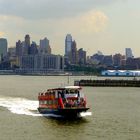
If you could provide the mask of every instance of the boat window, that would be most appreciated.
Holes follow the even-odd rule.
[[[66,94],[78,94],[79,92],[79,90],[72,89],[70,90],[66,90]]]
[[[54,104],[58,105],[56,104],[58,104],[58,100],[54,100]]]
[[[48,100],[48,104],[51,105],[52,104],[52,100]]]
[[[58,94],[59,93],[55,92],[55,98],[58,98]]]
[[[50,97],[52,97],[52,93],[50,93]]]
[[[45,104],[49,104],[47,103],[49,102],[45,101],[44,100]]]
[[[79,90],[74,91],[79,94]]]
[[[49,95],[48,93],[49,99],[51,97],[51,93],[49,91]]]
[[[40,104],[43,105],[44,103],[44,101],[40,101]]]
[[[54,105],[55,104],[55,100],[52,100],[52,104]]]
[[[53,92],[51,95],[52,99],[54,96]]]
[[[69,94],[69,92],[70,91],[66,90],[66,94]]]
[[[53,91],[52,94],[55,95],[55,91]]]
[[[72,90],[72,93],[77,93],[77,90]]]
[[[58,101],[56,100],[54,100],[52,101],[54,105],[58,104]]]

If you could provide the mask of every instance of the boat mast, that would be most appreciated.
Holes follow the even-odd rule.
[[[70,74],[68,73],[67,81],[67,85],[71,84],[70,83]]]

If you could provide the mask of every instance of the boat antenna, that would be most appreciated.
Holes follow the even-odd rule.
[[[68,80],[67,82],[68,86],[70,81],[69,77],[70,79],[69,74],[68,72],[68,76],[67,79],[68,77],[67,81]]]

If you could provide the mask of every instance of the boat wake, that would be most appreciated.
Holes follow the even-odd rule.
[[[80,115],[83,117],[90,116],[92,115],[92,112],[82,112]]]
[[[63,117],[59,115],[49,114],[40,114],[37,109],[38,107],[38,101],[30,100],[23,98],[18,98],[8,97],[4,97],[0,96],[0,107],[2,107],[6,108],[11,112],[15,114],[24,115],[32,116],[37,117],[41,116],[50,117],[54,117],[58,118],[59,117]],[[84,112],[86,113],[81,113],[82,118],[83,117],[91,115],[91,112]]]

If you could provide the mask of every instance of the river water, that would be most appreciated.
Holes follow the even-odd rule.
[[[116,87],[83,87],[83,91],[86,95],[88,103],[91,109],[86,113],[82,114],[82,119],[69,120],[65,120],[56,116],[43,116],[37,112],[38,103],[37,98],[38,92],[43,91],[49,88],[53,88],[62,86],[68,83],[68,78],[71,85],[73,81],[79,79],[90,79],[93,77],[84,77],[50,76],[0,76],[0,140],[92,140],[136,140],[140,139],[140,88]]]

